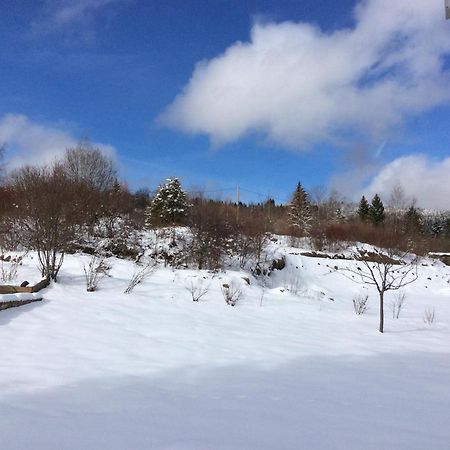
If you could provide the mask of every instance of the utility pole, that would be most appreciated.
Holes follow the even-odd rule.
[[[237,185],[236,194],[237,209],[236,210],[236,223],[239,224],[239,216],[240,192],[239,185]]]
[[[445,14],[446,20],[450,19],[450,0],[445,0]]]

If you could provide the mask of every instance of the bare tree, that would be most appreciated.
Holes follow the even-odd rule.
[[[323,185],[317,185],[312,187],[309,191],[311,202],[313,205],[317,206],[324,202],[327,192],[327,188],[326,186],[322,184]]]
[[[396,184],[391,191],[389,201],[389,207],[393,208],[395,210],[404,210],[409,202],[410,202],[408,198],[406,196],[404,190],[400,184]]]
[[[47,277],[56,281],[58,273],[64,260],[65,251],[69,242],[74,238],[77,226],[81,223],[83,218],[80,212],[83,199],[78,196],[74,184],[66,175],[59,164],[49,167],[24,167],[11,175],[11,188],[14,192],[16,204],[15,213],[16,224],[22,238],[23,243],[26,247],[37,251],[39,264],[43,277]]]
[[[263,211],[254,207],[248,207],[246,211],[242,214],[242,218],[239,224],[236,224],[234,244],[234,250],[239,258],[240,267],[244,269],[251,263],[256,266],[260,265],[264,251],[268,243],[270,236],[267,230],[267,225]]]
[[[231,243],[234,239],[235,231],[231,222],[227,205],[216,203],[201,199],[194,199],[194,205],[191,210],[190,218],[191,240],[189,247],[189,256],[193,263],[195,263],[199,269],[206,269],[217,270],[222,266],[224,257],[231,250]]]
[[[114,166],[113,160],[107,156],[98,148],[93,147],[89,142],[82,141],[74,148],[67,149],[62,162],[64,170],[68,178],[79,183],[82,182],[97,191],[106,192],[112,189],[117,179],[117,171]]]
[[[0,147],[0,183],[3,183],[5,174],[5,169],[4,158],[6,151],[6,146],[3,144],[1,144]]]
[[[410,202],[400,184],[396,184],[393,188],[390,195],[389,202],[389,218],[390,226],[396,234],[401,228],[401,220],[408,203]]]
[[[379,250],[375,250],[369,253],[363,250],[358,250],[358,253],[353,256],[360,261],[355,268],[348,266],[341,270],[345,276],[351,280],[362,284],[374,286],[377,290],[379,295],[379,332],[384,333],[384,296],[387,291],[397,290],[417,280],[417,257],[413,257],[407,252],[400,253],[391,247],[383,251]],[[408,258],[412,258],[409,262],[405,262]]]
[[[61,167],[68,179],[73,182],[76,187],[78,195],[82,200],[80,207],[86,217],[86,224],[90,226],[90,231],[94,230],[93,226],[101,221],[108,237],[114,237],[117,225],[123,218],[128,219],[133,210],[134,199],[125,183],[119,183],[117,171],[113,159],[100,149],[94,147],[88,142],[80,142],[75,148],[67,149],[61,162]]]

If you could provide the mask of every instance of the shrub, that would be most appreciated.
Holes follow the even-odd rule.
[[[368,295],[359,295],[357,296],[352,299],[354,310],[356,315],[362,315],[367,311],[368,307],[367,302],[368,304]]]
[[[189,283],[187,284],[186,288],[190,294],[192,299],[194,302],[198,302],[202,297],[208,293],[210,286],[210,284],[205,284],[204,279],[200,279],[196,280],[191,279]]]
[[[99,283],[101,279],[109,274],[111,267],[107,265],[104,257],[95,254],[90,257],[88,264],[83,266],[86,284],[86,290],[89,292],[93,292],[97,290]]]
[[[406,294],[403,292],[399,292],[391,304],[392,315],[393,319],[397,319],[399,318],[406,299]]]
[[[156,263],[150,260],[146,262],[137,266],[124,292],[126,294],[131,293],[136,286],[141,283],[147,279],[155,272],[156,268]]]
[[[231,306],[235,306],[242,296],[242,292],[238,285],[234,282],[229,282],[231,283],[225,283],[221,285],[221,288],[222,294],[226,303]]]
[[[225,205],[219,205],[209,202],[199,202],[193,207],[190,220],[191,238],[191,242],[189,246],[189,259],[200,269],[218,270],[222,267],[224,258],[231,255],[235,238],[235,231],[227,214],[227,209]]]
[[[422,316],[424,323],[425,323],[430,326],[432,325],[435,319],[435,308],[433,308],[427,307],[424,312],[423,317]]]

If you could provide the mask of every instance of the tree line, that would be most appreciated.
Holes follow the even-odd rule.
[[[111,254],[126,257],[136,257],[140,252],[133,247],[133,236],[144,230],[171,230],[172,248],[158,254],[167,264],[194,265],[199,268],[219,269],[228,257],[236,257],[243,268],[252,259],[252,270],[262,271],[262,255],[271,233],[292,236],[294,246],[297,238],[307,238],[317,250],[334,250],[344,241],[369,243],[381,246],[395,242],[400,249],[412,249],[418,253],[434,250],[450,251],[450,216],[445,213],[425,213],[413,205],[385,208],[382,199],[376,194],[370,202],[363,196],[358,205],[351,205],[334,192],[328,195],[306,191],[299,181],[288,204],[278,204],[270,198],[263,202],[247,204],[208,198],[200,192],[187,194],[178,178],[171,178],[162,183],[153,195],[146,188],[131,192],[125,183],[120,182],[113,160],[88,143],[81,143],[74,148],[67,149],[61,159],[48,166],[26,166],[7,174],[0,189],[1,233],[1,245],[4,249],[21,247],[36,251],[42,276],[56,280],[66,253],[80,250],[94,252],[94,242],[104,239]],[[180,247],[176,227],[186,227],[189,231],[189,242]]]

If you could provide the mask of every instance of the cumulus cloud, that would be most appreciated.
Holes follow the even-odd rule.
[[[76,146],[78,141],[70,131],[61,128],[42,125],[32,121],[27,116],[19,114],[6,114],[0,118],[0,146],[6,146],[6,160],[8,168],[13,169],[27,164],[32,165],[43,165],[51,163],[63,155],[66,148],[70,148]],[[111,157],[115,157],[115,149],[111,146],[99,143],[93,143],[94,146],[98,148]]]
[[[450,28],[444,19],[441,3],[427,0],[367,0],[358,5],[354,12],[354,25],[350,28],[331,31],[326,31],[307,23],[257,23],[252,27],[250,41],[235,43],[215,58],[198,63],[189,81],[183,90],[159,117],[159,123],[190,133],[208,135],[214,145],[221,145],[236,140],[250,133],[264,134],[271,141],[283,146],[300,149],[322,142],[345,144],[356,139],[382,139],[410,116],[419,114],[450,100],[450,74],[444,69],[443,58],[450,50]]]
[[[401,187],[404,192],[417,200],[417,205],[426,208],[450,210],[450,157],[445,159],[439,160],[432,159],[425,155],[413,155],[399,158],[391,162],[381,169],[368,186],[363,192],[370,198],[377,192],[384,199],[388,200],[395,187]]]

